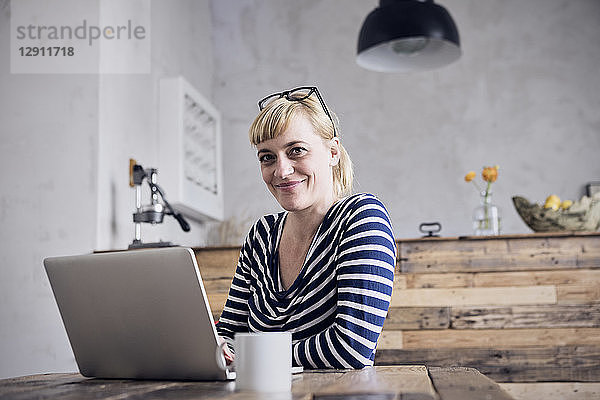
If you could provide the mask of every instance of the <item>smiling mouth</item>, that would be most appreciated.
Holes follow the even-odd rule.
[[[285,182],[278,184],[274,185],[276,188],[282,190],[287,191],[292,190],[297,187],[302,183],[304,182],[304,180],[300,180],[298,181],[293,181]]]

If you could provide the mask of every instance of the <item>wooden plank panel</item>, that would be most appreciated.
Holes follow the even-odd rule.
[[[377,349],[399,349],[403,348],[403,331],[399,330],[388,330],[384,329],[380,335],[377,345]]]
[[[600,267],[600,237],[596,236],[588,237],[528,238],[493,240],[471,240],[408,242],[400,242],[400,253],[401,271],[407,273],[473,272],[531,270],[549,269],[596,268]]]
[[[384,349],[376,351],[375,365],[412,364],[424,364],[428,366],[466,366],[475,368],[496,382],[574,381],[591,382],[600,381],[600,346],[565,346],[541,347],[537,346],[524,348],[465,348],[461,349],[451,348],[417,349],[392,350]]]
[[[402,331],[403,349],[428,348],[460,348],[477,347],[492,348],[497,346],[508,347],[551,346],[584,345],[600,345],[600,328],[558,328],[554,329],[512,329],[490,330],[444,330]]]
[[[223,279],[227,278],[232,279],[235,272],[240,251],[240,247],[224,247],[222,248],[194,248],[194,250],[200,271],[203,279]]]
[[[228,293],[231,284],[232,278],[216,278],[214,279],[203,279],[203,283],[206,291],[209,295],[213,293]]]
[[[581,247],[581,251],[578,256],[578,265],[585,268],[600,268],[600,244],[597,237],[593,237],[589,236],[582,239],[580,243]]]
[[[394,290],[399,289],[406,289],[407,287],[406,275],[396,272],[394,276],[394,282],[393,286]]]
[[[481,380],[481,373],[475,369],[460,367],[447,368],[431,367],[429,370],[429,374],[433,383],[441,398],[445,400],[458,400],[473,399],[476,392],[476,398],[490,400],[515,400],[495,382],[488,378]]]
[[[496,329],[519,328],[552,328],[585,327],[600,327],[600,303],[593,304],[551,305],[524,305],[505,307],[451,307],[451,328],[456,329]]]
[[[591,283],[589,284],[563,285],[557,286],[557,299],[559,303],[567,304],[572,303],[587,303],[600,301],[600,284],[596,283]]]
[[[228,293],[210,293],[209,295],[208,293],[208,298],[210,307],[213,314],[217,312],[220,314],[224,307],[225,303],[227,299]]]
[[[600,286],[600,270],[582,269],[578,270],[556,270],[505,272],[463,273],[400,274],[396,274],[405,276],[406,288],[444,288],[467,287],[492,287],[515,286],[555,285],[576,284],[589,284],[593,283]]]
[[[406,286],[407,289],[425,288],[452,288],[471,287],[475,286],[473,283],[474,273],[429,273],[425,274],[421,273],[408,273],[403,275],[405,276]],[[492,285],[495,286],[504,286],[502,285]],[[517,286],[515,285],[505,285],[508,286]]]
[[[400,330],[407,329],[411,330],[420,329],[447,329],[450,325],[449,307],[391,307],[388,312],[384,327],[384,329],[391,330]]]
[[[583,284],[597,282],[600,286],[600,270],[582,269],[580,270],[530,271],[520,272],[475,273],[473,279],[473,286],[479,287],[500,286],[513,286],[554,285],[577,284]]]
[[[392,293],[391,307],[425,307],[471,305],[507,305],[530,304],[554,304],[557,300],[555,286],[534,286],[532,287],[506,287],[484,288],[463,288],[441,289],[437,288],[427,289],[415,289],[397,290]]]

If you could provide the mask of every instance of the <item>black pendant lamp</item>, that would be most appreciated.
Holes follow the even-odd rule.
[[[445,8],[436,4],[431,0],[380,0],[379,7],[374,10],[366,17],[359,34],[357,54],[357,62],[361,67],[378,72],[397,72],[434,69],[452,63],[461,56],[459,34],[453,19]]]

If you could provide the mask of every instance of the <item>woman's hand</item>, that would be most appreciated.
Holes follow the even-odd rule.
[[[219,346],[223,348],[223,353],[226,363],[226,365],[231,365],[233,362],[235,358],[235,354],[231,352],[231,351],[224,338],[220,336],[217,338]]]

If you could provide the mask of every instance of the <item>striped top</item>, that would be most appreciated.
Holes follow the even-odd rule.
[[[388,311],[392,292],[395,261],[395,244],[389,216],[383,204],[372,194],[355,194],[338,201],[327,212],[313,239],[300,273],[288,290],[284,290],[279,277],[278,248],[287,212],[264,216],[252,226],[244,242],[225,306],[217,326],[218,332],[232,346],[235,332],[280,331],[292,331],[293,364],[307,368],[362,368],[373,364],[376,345]]]

